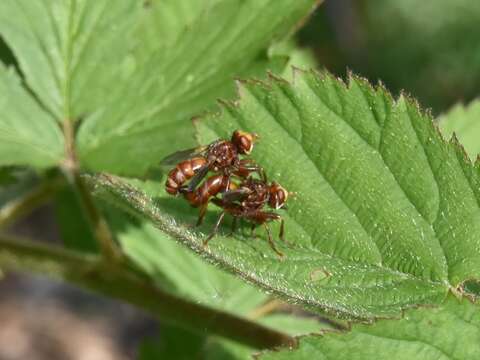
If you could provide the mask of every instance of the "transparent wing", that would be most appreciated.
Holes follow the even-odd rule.
[[[211,164],[209,163],[208,163],[203,166],[199,168],[195,175],[193,176],[188,185],[186,191],[190,192],[194,190],[200,183],[205,177],[208,173],[210,169]]]
[[[204,156],[206,150],[207,150],[208,146],[202,146],[198,147],[189,149],[178,151],[169,155],[160,161],[161,166],[170,166],[175,165],[182,161],[196,157]]]
[[[251,192],[251,190],[247,188],[243,187],[240,187],[240,188],[232,190],[228,190],[228,191],[222,193],[222,200],[227,203],[230,202],[240,201],[245,199]]]

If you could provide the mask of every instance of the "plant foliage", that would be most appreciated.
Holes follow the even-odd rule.
[[[98,171],[113,171],[118,173],[141,174],[171,147],[170,138],[175,137],[179,146],[192,145],[190,117],[205,109],[218,97],[232,93],[232,77],[263,72],[268,68],[278,69],[281,59],[269,63],[267,50],[273,38],[281,39],[313,8],[314,0],[275,0],[249,1],[229,0],[199,3],[189,10],[189,1],[152,1],[145,4],[138,0],[112,1],[60,0],[31,2],[27,0],[7,0],[0,3],[0,31],[16,55],[27,84],[37,97],[41,107],[14,85],[14,75],[2,74],[3,99],[13,98],[26,103],[1,102],[13,107],[6,115],[23,108],[26,114],[11,115],[19,118],[14,129],[3,113],[1,127],[8,126],[9,142],[28,144],[18,149],[18,159],[10,159],[8,163],[25,163],[36,166],[52,165],[61,158],[62,142],[54,122],[74,121],[79,123],[77,146],[81,162],[87,168]],[[162,20],[170,10],[177,26],[171,27]],[[26,157],[28,147],[36,144],[37,157]],[[33,124],[40,128],[45,136],[35,136]],[[0,158],[8,159],[6,148]],[[166,24],[157,29],[151,24]]]
[[[265,339],[273,343],[294,344],[293,336],[318,333],[301,338],[295,350],[259,353],[261,359],[331,357],[367,359],[380,352],[385,357],[408,358],[420,353],[426,358],[478,358],[478,305],[474,304],[480,294],[480,167],[469,159],[456,137],[473,159],[478,152],[478,100],[467,107],[458,106],[435,122],[406,94],[394,99],[383,86],[372,87],[366,80],[349,74],[346,83],[325,72],[290,70],[290,65],[314,66],[313,55],[284,40],[319,3],[314,0],[167,0],[163,1],[53,0],[0,0],[0,34],[12,52],[0,67],[0,227],[53,196],[66,250],[0,236],[0,267],[4,270],[27,270],[49,274],[133,303],[166,317],[169,322],[164,339],[143,345],[142,356],[146,359],[168,354],[172,357],[243,358]],[[164,179],[138,179],[169,153],[194,145],[194,128],[200,145],[228,136],[237,128],[261,134],[252,157],[266,169],[268,176],[295,194],[288,201],[288,210],[279,210],[286,222],[286,242],[274,240],[285,256],[281,258],[270,249],[263,232],[257,240],[251,237],[246,226],[230,236],[227,221],[208,247],[202,246],[220,211],[211,205],[204,227],[193,228],[198,212],[181,199],[165,194]],[[271,295],[325,316],[366,322],[342,332],[333,332],[315,316],[308,318],[262,310],[272,299]],[[109,258],[103,250],[112,236],[121,248],[126,258]],[[179,337],[192,345],[177,353]],[[224,330],[242,345],[218,337]],[[204,325],[211,333],[199,333]],[[272,224],[275,236],[279,225]],[[417,15],[409,20],[416,25]]]
[[[118,179],[107,177],[98,178],[98,184],[156,223],[158,227],[206,257],[250,281],[293,302],[339,315],[364,319],[398,315],[402,309],[423,304],[442,304],[448,291],[462,292],[464,280],[478,279],[480,269],[478,231],[480,230],[478,198],[478,169],[471,164],[457,144],[445,142],[427,114],[421,112],[413,101],[405,97],[394,101],[383,88],[372,89],[364,80],[352,77],[347,86],[327,74],[306,73],[298,72],[293,84],[274,78],[270,83],[248,82],[239,84],[240,100],[235,103],[223,103],[223,113],[197,122],[201,143],[207,143],[215,138],[228,136],[232,128],[243,128],[267,135],[255,150],[255,158],[266,167],[267,173],[296,194],[285,214],[288,244],[277,244],[286,255],[285,259],[279,259],[266,243],[238,234],[233,237],[220,236],[211,242],[207,250],[201,246],[204,233],[190,230],[187,225],[193,223],[195,216],[182,201],[168,197],[161,188],[155,190],[147,196]]]
[[[414,359],[434,360],[439,359],[477,359],[480,355],[480,349],[478,345],[480,338],[480,314],[478,306],[473,305],[466,301],[461,302],[451,296],[442,307],[433,309],[429,308],[408,311],[403,318],[397,321],[380,321],[373,326],[365,325],[355,325],[350,333],[346,334],[324,331],[322,335],[301,338],[299,346],[294,351],[266,352],[256,359],[271,360],[289,359],[293,360],[310,359],[314,353],[316,359],[353,359],[358,360],[380,358],[388,358],[401,360]]]

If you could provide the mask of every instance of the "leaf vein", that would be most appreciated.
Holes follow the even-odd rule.
[[[409,108],[406,113],[409,121],[409,123],[415,134],[417,140],[424,154],[428,164],[434,180],[435,180],[436,188],[438,192],[438,198],[440,198],[440,189],[438,180],[432,166],[429,154],[425,149],[420,139],[420,137],[415,126],[414,126],[412,117]],[[437,239],[439,247],[442,252],[444,263],[448,266],[442,266],[446,273],[446,278],[449,279],[449,264],[448,259],[446,255],[445,250],[442,245],[441,238],[437,232],[436,228],[433,224],[431,227],[435,235],[435,239]],[[440,201],[437,210],[437,214],[433,222],[434,225],[439,218],[439,215],[441,210]]]
[[[299,123],[302,142],[300,142],[293,136],[289,132],[281,122],[271,121],[278,125],[297,145],[306,158],[313,167],[322,178],[325,182],[337,196],[346,208],[347,208],[357,221],[357,222],[371,241],[371,242],[376,249],[378,254],[381,256],[381,252],[373,238],[366,229],[360,220],[358,216],[348,204],[344,200],[337,191],[329,180],[323,173],[318,165],[310,155],[304,150],[305,148],[303,141],[305,137],[304,129],[303,124],[303,117],[301,111],[296,103],[282,89],[282,93],[287,97],[292,105],[296,109],[299,119],[300,119]],[[275,116],[269,107],[262,107],[267,110],[274,121]],[[253,94],[252,94],[257,102],[262,105],[261,101]],[[307,234],[309,233],[303,225],[299,223],[300,226],[305,230]],[[315,233],[310,235],[313,239]]]

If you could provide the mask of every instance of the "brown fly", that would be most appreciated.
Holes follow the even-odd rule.
[[[195,189],[191,191],[183,191],[183,194],[186,200],[194,207],[200,207],[200,211],[197,223],[197,227],[201,224],[204,218],[210,199],[218,195],[218,194],[233,190],[236,188],[236,184],[231,181],[231,177],[228,175],[222,174],[224,175],[213,175],[209,177]]]
[[[224,218],[227,213],[233,216],[232,230],[234,233],[238,219],[245,219],[252,224],[252,236],[257,225],[263,225],[266,230],[269,244],[273,251],[283,257],[283,253],[278,250],[274,243],[268,222],[276,220],[280,220],[280,229],[279,238],[284,242],[284,221],[282,216],[273,211],[267,211],[263,208],[267,206],[272,209],[277,210],[285,207],[285,203],[288,198],[288,191],[275,182],[268,183],[264,180],[255,179],[250,177],[242,181],[236,189],[230,189],[222,193],[221,197],[212,198],[212,202],[223,209],[218,219],[212,232],[204,242],[205,247],[216,234]]]
[[[261,178],[264,178],[264,170],[251,159],[241,159],[239,155],[247,155],[251,153],[255,140],[259,137],[255,134],[238,130],[234,131],[230,140],[219,139],[208,145],[197,148],[177,152],[169,156],[162,160],[162,166],[176,165],[168,174],[166,184],[166,190],[169,194],[176,195],[179,193],[186,193],[193,192],[210,171],[223,175],[230,181],[230,176],[235,175],[242,178],[245,178],[254,172],[258,173]],[[229,188],[227,183],[225,189]],[[188,185],[184,185],[189,181]]]

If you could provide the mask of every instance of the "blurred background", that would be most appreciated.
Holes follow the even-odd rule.
[[[300,45],[312,49],[320,65],[343,77],[348,69],[369,79],[373,84],[381,80],[392,93],[397,94],[403,89],[419,100],[423,108],[432,108],[434,115],[446,110],[458,101],[468,102],[480,94],[480,3],[465,0],[425,2],[410,0],[327,0],[299,33],[297,37]]]
[[[468,102],[479,95],[480,87],[480,2],[466,0],[421,2],[413,0],[327,0],[296,35],[298,45],[313,54],[319,68],[326,68],[338,76],[345,77],[348,70],[367,78],[373,83],[380,81],[396,96],[403,90],[417,98],[424,108],[430,108],[434,116],[448,110],[456,102]],[[39,359],[103,359],[137,359],[139,343],[146,337],[155,338],[162,327],[148,315],[126,304],[99,297],[67,285],[24,274],[9,274],[0,283],[0,360]],[[32,237],[44,241],[61,243],[64,232],[57,227],[57,216],[63,216],[58,203],[43,206],[20,222],[3,231]],[[4,63],[15,65],[14,57],[4,43],[0,40],[0,58]],[[8,199],[9,185],[2,185],[0,175],[0,205]]]

